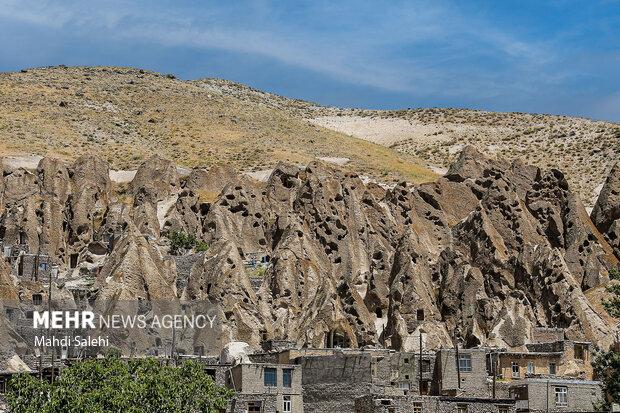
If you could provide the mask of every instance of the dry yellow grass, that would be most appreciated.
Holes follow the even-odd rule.
[[[0,153],[5,155],[26,154],[50,155],[70,159],[85,153],[96,153],[106,158],[115,169],[134,169],[148,156],[155,154],[171,159],[181,166],[207,166],[226,161],[240,170],[252,171],[270,168],[280,161],[305,164],[319,157],[343,157],[351,160],[346,168],[387,181],[402,179],[418,182],[433,180],[436,174],[419,164],[413,156],[402,153],[311,124],[296,113],[297,107],[306,107],[301,102],[280,98],[281,106],[260,103],[242,88],[235,94],[216,81],[185,81],[143,70],[110,67],[84,68],[55,67],[0,74]]]
[[[572,189],[579,193],[586,205],[592,205],[596,198],[596,189],[600,188],[613,164],[620,158],[620,125],[616,123],[564,116],[518,113],[503,113],[456,109],[425,109],[390,111],[326,109],[308,111],[314,122],[353,136],[385,145],[399,152],[415,156],[431,165],[446,168],[453,162],[465,145],[474,145],[485,153],[509,160],[521,158],[544,169],[557,168],[565,173]]]

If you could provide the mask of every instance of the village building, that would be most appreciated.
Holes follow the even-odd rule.
[[[593,372],[591,361],[591,344],[587,342],[578,342],[567,340],[560,340],[548,343],[534,343],[525,345],[528,351],[517,352],[513,351],[493,351],[490,356],[496,367],[498,380],[509,382],[543,375],[592,380]]]
[[[490,392],[487,368],[487,357],[488,349],[481,348],[471,349],[454,349],[441,349],[437,351],[433,394],[456,397],[461,395],[484,398],[490,396]]]
[[[304,406],[302,392],[302,370],[300,366],[296,365],[262,364],[252,363],[243,363],[231,367],[228,386],[237,393],[231,403],[230,413],[260,412],[265,413],[304,413]]]
[[[548,413],[571,412],[594,412],[596,404],[602,400],[602,392],[601,383],[597,381],[585,380],[564,379],[555,377],[548,377],[544,378],[530,378],[510,384],[510,397],[516,400],[517,413]]]

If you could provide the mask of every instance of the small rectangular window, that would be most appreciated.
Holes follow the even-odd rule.
[[[283,369],[283,387],[292,387],[292,380],[293,370],[291,369]]]
[[[556,363],[549,363],[549,374],[552,375],[556,375]]]
[[[284,397],[283,395],[283,413],[292,413],[292,405],[291,396],[289,396],[285,395]]]
[[[40,294],[34,294],[32,295],[33,303],[34,305],[38,306],[42,304],[42,295]]]
[[[520,378],[520,368],[518,363],[516,362],[512,362],[512,378]]]
[[[574,355],[575,359],[580,360],[585,360],[586,356],[586,346],[581,344],[576,344],[574,347]]]
[[[567,387],[555,387],[555,400],[556,406],[568,406],[568,391]]]
[[[422,372],[430,372],[431,370],[430,366],[431,366],[430,360],[422,360],[421,366],[422,370]]]
[[[422,404],[417,402],[413,404],[413,413],[422,413]]]
[[[461,354],[460,353],[458,363],[460,372],[471,372],[472,370],[472,364],[471,355],[469,354]]]
[[[498,409],[498,413],[508,413],[509,411],[509,407],[505,406],[499,406]]]
[[[468,405],[457,405],[457,413],[468,413]]]
[[[425,317],[424,310],[422,309],[418,309],[416,312],[416,317],[418,321],[424,321]]]
[[[73,269],[77,267],[78,261],[78,257],[79,257],[77,253],[75,253],[70,255],[70,268]]]
[[[530,374],[535,374],[535,367],[534,362],[528,362],[527,369],[527,373]]]
[[[268,387],[276,387],[277,385],[277,372],[276,368],[265,368],[264,371],[264,385]]]

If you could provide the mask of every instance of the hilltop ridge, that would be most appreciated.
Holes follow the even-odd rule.
[[[289,98],[224,79],[179,80],[173,76],[140,69],[113,67],[70,67],[58,66],[0,74],[0,155],[31,154],[73,159],[82,154],[96,152],[105,157],[114,169],[134,169],[150,155],[161,154],[183,167],[208,166],[225,162],[240,170],[266,174],[279,162],[305,164],[320,159],[340,164],[344,168],[389,183],[405,180],[417,183],[431,181],[446,170],[465,146],[472,145],[491,156],[512,161],[521,157],[543,169],[555,168],[563,170],[571,187],[589,207],[593,206],[605,178],[620,155],[620,124],[566,116],[436,108],[393,110],[376,110],[329,107],[299,99]]]

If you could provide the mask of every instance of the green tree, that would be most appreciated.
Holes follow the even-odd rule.
[[[233,394],[230,390],[216,385],[200,363],[188,361],[178,367],[162,366],[157,359],[135,359],[124,361],[117,357],[110,357],[105,359],[89,360],[77,363],[64,370],[59,379],[52,384],[40,381],[29,375],[17,375],[9,383],[9,390],[6,397],[10,412],[29,413],[72,413],[97,412],[110,413],[114,412],[147,413],[216,412],[226,407]]]
[[[604,411],[608,411],[612,403],[620,403],[620,353],[614,349],[604,352],[600,352],[596,357],[593,364],[596,377],[603,382],[603,390],[605,397],[598,409]],[[607,287],[608,292],[612,294],[611,298],[603,302],[604,306],[610,315],[614,317],[620,317],[620,284],[614,283]],[[615,268],[610,271],[610,279],[615,280],[620,280],[620,268]]]
[[[614,283],[607,287],[608,292],[612,293],[612,298],[611,298],[603,303],[606,309],[611,316],[616,318],[620,318],[620,283]],[[620,269],[616,268],[609,271],[611,281],[612,280],[616,280],[620,281]]]
[[[599,406],[599,410],[604,411],[609,411],[610,405],[613,403],[620,403],[620,353],[613,350],[599,353],[595,359],[594,364],[594,369],[597,379],[601,380],[603,384],[603,390],[605,398]]]
[[[197,252],[207,251],[208,245],[204,241],[197,239],[194,235],[186,233],[182,231],[172,231],[166,235],[170,242],[170,253],[174,255],[179,254],[183,250],[188,250],[193,249]]]

